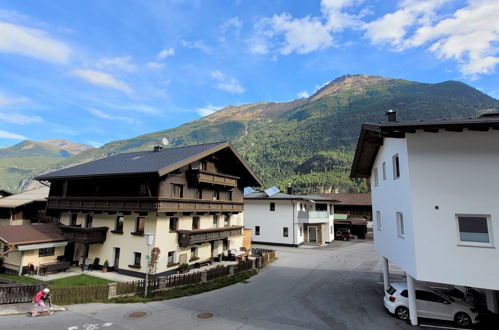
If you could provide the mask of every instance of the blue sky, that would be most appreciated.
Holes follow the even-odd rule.
[[[113,140],[122,139],[173,127],[204,116],[225,106],[266,101],[282,102],[310,95],[321,85],[341,75],[363,73],[433,83],[449,80],[462,81],[494,97],[499,98],[498,69],[499,61],[499,0],[462,1],[440,0],[348,0],[272,1],[266,0],[76,1],[0,0],[0,147],[12,145],[26,138],[36,140],[60,138],[97,146]]]

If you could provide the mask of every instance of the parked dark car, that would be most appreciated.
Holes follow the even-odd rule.
[[[344,240],[344,241],[349,240],[354,237],[350,234],[350,229],[346,228],[339,228],[336,230],[335,239]]]

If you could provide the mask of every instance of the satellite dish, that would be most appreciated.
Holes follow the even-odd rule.
[[[280,192],[280,190],[276,187],[274,186],[270,188],[266,190],[265,189],[265,193],[266,193],[268,197],[270,197]]]
[[[245,187],[243,192],[245,196],[246,195],[247,195],[254,192],[254,189],[250,187]]]
[[[165,137],[163,137],[162,140],[162,144],[165,146],[167,146],[169,143],[168,139]]]

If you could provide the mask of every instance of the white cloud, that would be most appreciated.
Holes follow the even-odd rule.
[[[13,133],[7,132],[9,131],[0,130],[0,138],[11,139],[20,140],[24,140],[28,139],[27,137]]]
[[[220,25],[220,29],[225,32],[227,30],[233,28],[237,31],[241,29],[243,25],[243,22],[237,16],[228,20],[222,24]]]
[[[18,98],[10,98],[6,96],[0,92],[0,107],[3,107],[8,105],[11,104],[27,101],[28,99],[24,97]]]
[[[168,58],[166,57],[172,56],[176,53],[175,52],[174,48],[168,48],[163,50],[157,54],[157,57],[161,59]]]
[[[210,104],[206,106],[201,108],[197,108],[196,111],[199,116],[204,117],[214,113],[222,108],[223,107],[214,106]]]
[[[202,51],[207,54],[210,54],[212,51],[212,49],[206,45],[201,41],[197,41],[191,42],[192,41],[181,40],[180,43],[183,47],[191,49],[198,49]]]
[[[29,28],[8,23],[0,22],[0,52],[12,53],[30,57],[45,61],[56,63],[68,63],[71,52],[71,48],[64,43],[56,40],[49,36],[45,31]]]
[[[131,62],[132,57],[130,56],[123,56],[125,57],[106,58],[102,58],[96,62],[95,66],[100,69],[109,69],[114,68],[122,70],[128,72],[133,72],[136,70],[136,66],[132,63]]]
[[[224,74],[218,70],[216,70],[211,72],[211,77],[215,80],[217,81],[216,87],[219,89],[232,93],[237,94],[243,93],[245,90],[240,84],[236,78],[228,77]]]
[[[310,96],[308,92],[306,91],[302,91],[300,92],[296,95],[300,98],[308,98]]]
[[[87,81],[88,82],[95,85],[100,86],[111,88],[122,91],[128,93],[132,93],[133,91],[127,84],[115,78],[110,74],[98,71],[86,69],[76,69],[72,71],[72,74]]]
[[[111,120],[116,120],[125,121],[131,123],[138,123],[138,121],[132,118],[119,116],[113,116],[106,113],[98,109],[94,108],[90,108],[89,110],[88,108],[88,112],[95,116],[99,118]]]
[[[40,123],[43,121],[41,117],[35,116],[27,116],[19,114],[11,113],[6,113],[0,112],[0,120],[8,123],[19,124],[23,125],[26,124],[36,123]]]
[[[148,62],[147,65],[148,68],[155,69],[160,69],[164,67],[165,65],[164,63],[152,62]]]

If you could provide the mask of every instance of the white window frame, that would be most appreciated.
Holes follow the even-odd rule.
[[[401,212],[396,212],[396,218],[397,230],[397,234],[399,238],[405,239],[405,235],[406,229],[404,221],[403,213]]]
[[[379,184],[378,168],[377,170],[377,168],[374,168],[373,172],[374,180],[374,185],[376,188]]]
[[[491,216],[490,214],[456,214],[455,217],[456,221],[457,241],[457,245],[460,246],[485,247],[495,247],[493,234],[493,230]],[[487,227],[489,239],[488,243],[484,242],[480,242],[462,241],[461,239],[459,225],[459,217],[481,217],[487,219]]]
[[[381,231],[382,230],[381,215],[380,211],[376,211],[376,225],[377,231]]]

